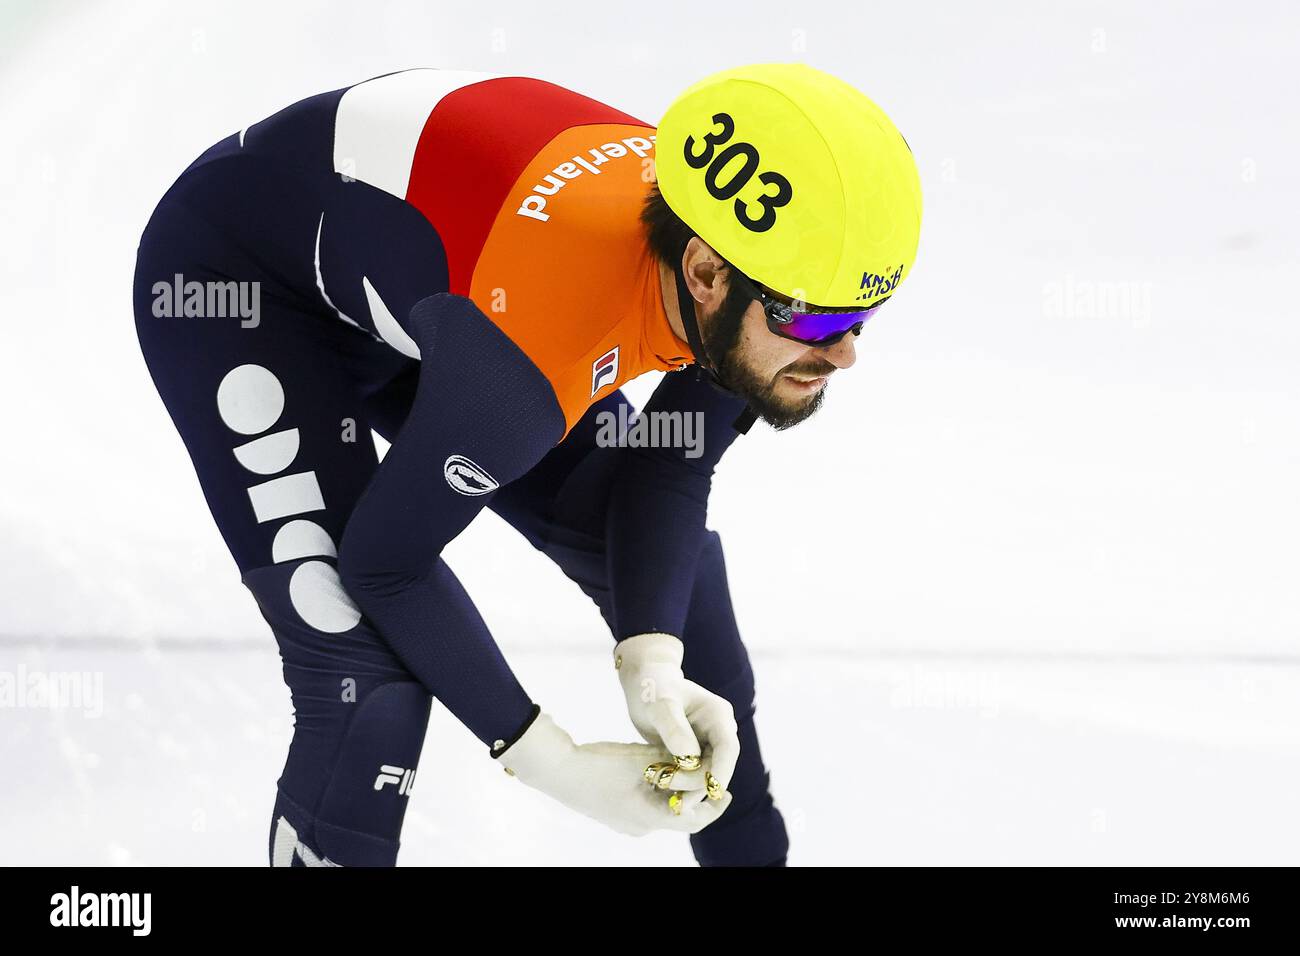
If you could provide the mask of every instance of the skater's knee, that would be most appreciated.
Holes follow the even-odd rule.
[[[387,866],[395,864],[405,812],[412,791],[432,700],[423,686],[413,681],[394,681],[371,687],[358,686],[355,699],[348,700],[346,689],[340,703],[353,709],[328,747],[310,746],[300,736],[311,723],[300,720],[280,790],[272,828],[272,865],[320,865]]]

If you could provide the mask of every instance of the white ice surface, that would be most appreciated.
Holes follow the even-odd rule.
[[[630,16],[614,4],[267,3],[134,1],[9,4],[0,13],[0,572],[0,672],[36,654],[43,667],[104,674],[105,716],[0,709],[0,862],[256,862],[289,721],[271,640],[210,521],[189,464],[138,355],[129,307],[134,244],[155,202],[181,169],[208,144],[304,96],[419,64],[543,76],[655,121],[680,86],[713,69],[753,60],[804,59],[857,83],[895,117],[918,155],[927,205],[921,255],[908,286],[859,341],[859,365],[833,383],[824,413],[785,435],[758,427],[729,453],[717,475],[710,522],[724,537],[737,613],[760,674],[760,723],[778,797],[793,821],[796,862],[1295,862],[1300,608],[1300,325],[1295,288],[1300,252],[1300,125],[1294,104],[1300,11],[1279,3],[736,4],[747,13],[709,22],[694,3],[660,3]],[[484,516],[447,553],[534,696],[589,740],[630,734],[604,666],[607,637],[585,599],[493,516]],[[429,741],[459,789],[441,794],[423,769],[407,834],[406,862],[688,860],[672,838],[629,845],[504,784],[467,734],[441,713]],[[1134,297],[1111,310],[1055,301],[1060,292],[1113,288]],[[902,707],[909,687],[937,683],[957,704]],[[995,714],[959,701],[970,685],[995,689]],[[473,817],[463,828],[439,813],[449,801]]]
[[[1271,665],[1208,662],[890,658],[792,651],[757,655],[760,733],[776,799],[791,830],[791,864],[1288,865],[1300,854],[1294,769],[1300,756],[1294,717],[1300,673]],[[7,769],[0,827],[0,863],[262,865],[274,791],[290,732],[288,696],[279,681],[277,656],[268,648],[91,650],[67,647],[16,654],[29,670],[90,670],[103,674],[103,711],[23,709],[6,715],[0,762]],[[506,777],[445,710],[435,707],[408,813],[401,864],[691,865],[686,838],[671,833],[629,839],[573,814]],[[547,647],[548,635],[510,653],[522,677],[580,741],[630,733],[603,645]]]

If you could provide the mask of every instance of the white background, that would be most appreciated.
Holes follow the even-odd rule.
[[[0,863],[259,863],[291,720],[272,640],[210,520],[189,463],[138,354],[129,299],[135,244],[157,198],[210,143],[303,97],[401,68],[431,66],[545,77],[654,123],[679,89],[713,70],[757,60],[803,60],[855,83],[890,112],[918,156],[926,205],[920,259],[904,290],[859,339],[859,364],[835,380],[821,415],[783,435],[759,426],[731,450],[716,477],[710,523],[723,534],[738,616],[758,669],[760,734],[798,863],[1295,863],[1300,843],[1295,807],[1300,751],[1300,549],[1297,279],[1300,128],[1293,105],[1300,17],[1287,3],[712,4],[332,3],[4,2],[0,9],[0,398],[0,672],[89,672],[103,680],[102,713],[0,706]],[[484,515],[447,552],[530,692],[579,739],[631,739],[599,617],[578,590],[493,515]],[[636,842],[603,831],[504,778],[460,724],[436,707],[405,835],[403,863],[691,863],[684,839],[665,835]]]

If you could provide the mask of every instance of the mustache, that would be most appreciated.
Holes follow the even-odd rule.
[[[822,361],[811,365],[792,364],[784,368],[778,373],[778,377],[785,374],[800,375],[811,377],[819,377],[830,374],[835,371],[837,367],[829,362]]]

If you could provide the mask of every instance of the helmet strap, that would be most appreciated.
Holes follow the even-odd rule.
[[[729,394],[735,394],[722,379],[704,345],[698,324],[695,301],[688,288],[680,262],[675,269],[677,287],[679,312],[686,333],[689,346],[695,358],[698,372],[715,387]],[[753,409],[747,404],[733,424],[734,430],[741,434],[747,433],[757,417]]]
[[[679,313],[686,333],[688,343],[698,365],[713,375],[718,381],[716,368],[704,346],[698,324],[695,301],[689,290],[681,264],[675,266]]]

